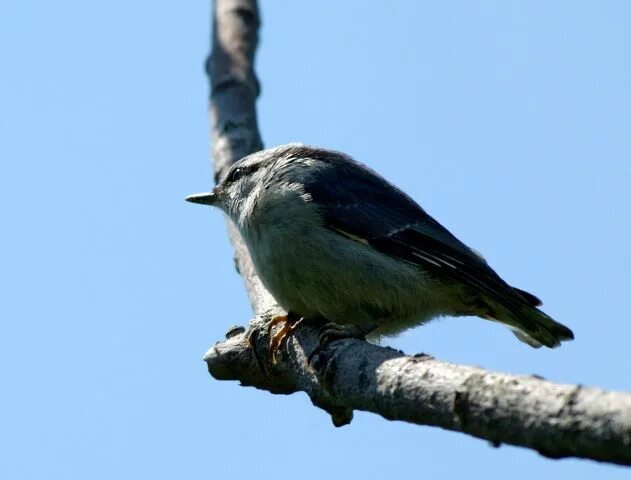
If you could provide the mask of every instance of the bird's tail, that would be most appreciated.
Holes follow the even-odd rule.
[[[519,315],[519,319],[524,318],[528,318],[528,328],[524,328],[522,321],[519,326],[510,325],[511,330],[519,340],[537,349],[543,345],[552,348],[559,347],[562,341],[574,340],[574,334],[569,328],[556,321],[541,311],[534,307],[530,307]],[[535,324],[536,328],[530,326]]]
[[[574,340],[574,334],[569,328],[557,322],[536,307],[542,303],[532,294],[523,295],[521,290],[514,289],[527,301],[517,307],[513,306],[509,308],[497,302],[491,301],[491,310],[490,319],[500,322],[508,326],[519,340],[535,348],[539,348],[544,345],[550,348],[558,347],[562,341]]]

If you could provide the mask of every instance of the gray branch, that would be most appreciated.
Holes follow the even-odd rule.
[[[211,53],[206,63],[206,69],[210,82],[210,118],[212,145],[212,155],[216,182],[223,178],[232,164],[241,158],[264,147],[258,129],[255,104],[260,88],[254,70],[254,56],[258,41],[258,33],[260,18],[256,0],[216,0],[213,20]],[[235,250],[235,262],[244,279],[250,302],[256,315],[280,310],[275,305],[275,301],[263,286],[257,276],[247,250],[235,226],[228,222],[229,236]]]
[[[631,394],[607,391],[575,385],[564,385],[552,383],[535,376],[519,376],[487,371],[479,368],[452,364],[437,360],[428,355],[405,356],[402,352],[356,340],[341,340],[334,342],[308,365],[307,358],[317,344],[317,329],[305,324],[290,338],[282,359],[275,364],[271,362],[267,350],[268,338],[262,321],[257,320],[250,325],[249,338],[242,329],[234,328],[228,332],[226,340],[218,343],[208,351],[205,357],[211,375],[220,380],[238,380],[242,384],[279,393],[306,392],[315,404],[330,412],[337,426],[349,423],[354,409],[376,413],[388,419],[441,427],[487,440],[496,447],[504,443],[533,449],[550,458],[579,457],[622,464],[631,465]]]
[[[269,356],[266,321],[272,314],[281,311],[257,277],[246,248],[234,227],[229,224],[229,235],[235,250],[236,263],[243,278],[255,315],[247,332],[241,327],[230,328],[226,337],[209,350],[205,357],[210,374],[218,380],[233,380],[278,394],[306,391],[314,404],[330,413],[336,427],[350,423],[354,409],[373,412],[388,419],[441,427],[487,440],[496,447],[504,443],[533,449],[550,458],[579,457],[627,465],[631,465],[631,394],[606,391],[574,385],[555,384],[533,376],[516,376],[439,361],[428,355],[405,356],[402,352],[356,340],[340,340],[332,343],[308,363],[307,358],[317,345],[317,327],[306,323],[301,325],[289,339],[282,357],[274,364]],[[256,117],[255,101],[260,89],[253,68],[260,21],[256,0],[216,0],[213,24],[212,51],[207,63],[207,71],[211,81],[210,107],[215,178],[221,179],[231,164],[240,158],[262,148]]]

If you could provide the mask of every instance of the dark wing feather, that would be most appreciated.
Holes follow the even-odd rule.
[[[360,238],[379,251],[395,258],[416,264],[433,273],[461,283],[500,302],[512,311],[521,308],[528,300],[502,280],[488,265],[485,260],[461,242],[423,210],[420,206],[404,193],[361,164],[343,155],[324,150],[318,151],[315,155],[312,149],[309,156],[321,162],[304,181],[304,187],[320,210],[326,225],[333,230]]]

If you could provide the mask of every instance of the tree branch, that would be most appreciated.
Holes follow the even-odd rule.
[[[210,80],[210,118],[212,145],[212,155],[216,182],[223,178],[232,164],[241,158],[263,148],[257,124],[255,101],[260,89],[254,70],[254,56],[258,41],[258,30],[260,23],[260,17],[256,0],[216,0],[214,6],[211,53],[206,63],[206,70]],[[237,230],[232,223],[227,222],[229,236],[235,250],[235,262],[239,271],[244,279],[250,302],[256,315],[280,310],[272,297],[262,285],[256,274],[247,250]]]
[[[307,358],[317,345],[317,326],[303,323],[288,341],[286,352],[278,363],[271,362],[268,351],[269,339],[265,323],[271,314],[281,311],[257,277],[247,250],[234,226],[229,224],[229,235],[235,250],[235,260],[242,276],[256,317],[251,323],[247,335],[243,327],[233,327],[226,333],[227,338],[210,349],[205,357],[210,374],[218,380],[238,380],[242,384],[284,395],[304,390],[316,405],[330,413],[336,427],[350,423],[353,409],[374,412],[388,419],[435,426],[472,435],[489,441],[497,447],[503,443],[531,448],[550,458],[574,456],[627,465],[631,465],[631,394],[606,391],[578,386],[553,384],[537,377],[516,376],[438,361],[427,355],[405,356],[402,352],[356,340],[341,340],[332,343],[308,364]],[[235,160],[262,148],[256,117],[255,101],[260,88],[254,72],[254,56],[258,40],[259,14],[256,0],[216,0],[213,22],[212,51],[207,63],[207,72],[211,81],[210,107],[215,180],[221,179]]]
[[[317,345],[317,329],[310,325],[301,326],[290,339],[282,359],[274,365],[268,354],[269,338],[259,319],[251,325],[249,341],[243,329],[232,328],[226,341],[219,342],[207,352],[205,358],[211,375],[220,380],[239,380],[242,384],[279,393],[306,392],[314,403],[331,413],[335,424],[339,426],[351,422],[353,409],[373,412],[391,420],[399,420],[461,432],[490,441],[495,447],[504,443],[533,449],[549,458],[579,457],[622,464],[631,465],[631,394],[607,391],[575,385],[554,384],[535,376],[519,376],[493,372],[474,367],[457,365],[437,360],[428,355],[405,356],[402,352],[356,340],[341,340],[332,343],[308,365],[307,358]]]

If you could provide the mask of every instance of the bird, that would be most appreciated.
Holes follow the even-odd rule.
[[[302,319],[320,320],[330,327],[324,337],[333,340],[346,335],[378,339],[397,334],[441,316],[475,316],[505,325],[523,342],[535,348],[543,346],[553,348],[574,337],[572,331],[540,310],[541,302],[535,295],[510,285],[497,274],[480,254],[459,240],[409,196],[367,166],[340,152],[319,147],[293,143],[255,152],[234,163],[223,180],[210,192],[188,196],[186,201],[218,207],[233,221],[243,238],[259,278],[287,314],[274,317],[268,326],[283,325],[270,341],[270,350],[274,352]]]

